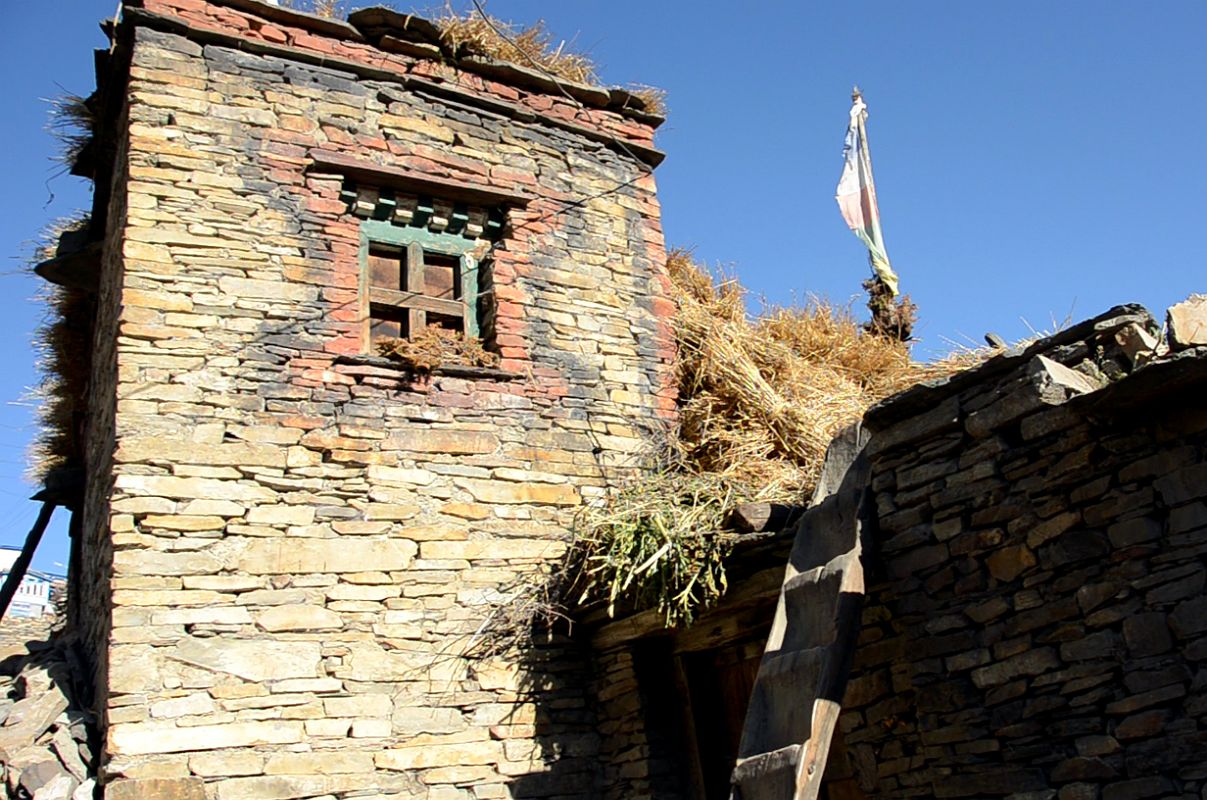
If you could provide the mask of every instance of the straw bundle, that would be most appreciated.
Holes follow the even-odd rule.
[[[841,427],[856,421],[871,404],[918,381],[919,377],[906,346],[898,341],[866,334],[851,314],[818,299],[801,308],[769,308],[758,320],[747,317],[744,292],[733,280],[717,284],[682,251],[671,253],[668,262],[679,308],[676,325],[681,408],[679,438],[695,470],[715,474],[739,486],[746,499],[800,502],[812,492],[826,447]]]
[[[434,326],[428,326],[410,339],[389,338],[377,341],[376,348],[380,355],[399,361],[406,366],[419,372],[428,372],[445,365],[454,365],[478,367],[496,367],[499,363],[499,356],[485,349],[480,339]]]
[[[81,417],[90,367],[91,327],[96,305],[87,291],[48,284],[38,299],[45,305],[46,313],[34,336],[34,348],[38,355],[37,364],[41,379],[38,385],[27,392],[26,400],[37,406],[40,432],[30,446],[28,478],[40,483],[53,468],[69,464],[82,456],[82,444],[78,439],[78,422]],[[41,234],[30,260],[32,266],[54,256],[59,238],[66,232],[84,229],[89,223],[88,214],[52,221]]]
[[[573,82],[594,85],[600,84],[596,66],[588,56],[568,50],[566,41],[557,41],[541,21],[525,27],[519,27],[490,16],[485,17],[472,8],[462,15],[449,6],[434,22],[440,29],[444,45],[453,56],[472,55],[486,56],[524,66],[536,68],[552,76]],[[662,115],[665,111],[665,92],[646,86],[635,86],[628,90],[645,104],[645,111]]]
[[[721,530],[726,517],[738,503],[751,500],[802,503],[814,490],[826,448],[841,428],[859,419],[870,405],[921,380],[947,374],[984,358],[984,353],[964,354],[949,363],[922,366],[911,362],[907,346],[900,341],[867,333],[850,312],[817,299],[799,308],[770,307],[755,320],[748,316],[744,289],[734,280],[715,280],[682,250],[670,253],[668,263],[678,310],[674,324],[678,347],[679,423],[669,442],[662,443],[648,474],[619,489],[604,505],[587,509],[577,522],[577,599],[605,601],[610,614],[622,598],[636,609],[657,608],[664,614],[667,626],[689,623],[698,612],[714,604],[726,590],[725,563],[736,536]]]
[[[69,168],[73,166],[92,137],[96,121],[96,116],[87,99],[80,96],[67,93],[49,100],[50,108],[49,117],[46,128],[60,143],[60,151],[54,159]]]
[[[594,63],[587,56],[567,51],[564,40],[555,44],[552,34],[547,31],[542,21],[520,28],[492,17],[484,17],[472,9],[460,15],[448,7],[443,16],[434,21],[439,28],[445,45],[457,56],[467,54],[487,56],[526,66],[535,66],[547,73],[573,82],[594,84],[598,82]]]

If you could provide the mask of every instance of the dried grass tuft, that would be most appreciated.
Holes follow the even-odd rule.
[[[68,93],[48,100],[50,107],[47,129],[60,143],[60,150],[55,159],[69,168],[75,164],[83,150],[92,138],[95,129],[96,117],[86,98]]]
[[[868,406],[919,381],[925,374],[911,361],[908,347],[900,341],[866,333],[850,311],[815,298],[801,307],[769,307],[755,320],[747,316],[744,290],[733,280],[714,279],[683,251],[670,253],[668,264],[679,309],[675,325],[679,349],[678,371],[681,404],[679,440],[695,470],[721,476],[745,490],[747,500],[801,502],[814,488],[826,447],[840,429],[860,418]]]
[[[378,341],[376,345],[379,354],[397,360],[418,372],[425,373],[444,365],[455,365],[485,367],[496,367],[500,356],[485,349],[480,339],[466,336],[460,333],[431,325],[410,339],[389,339]]]
[[[628,92],[641,101],[644,105],[644,112],[660,116],[665,116],[667,112],[667,91],[657,87],[639,84],[626,87]]]
[[[283,7],[329,19],[343,19],[347,17],[347,10],[345,0],[280,0],[279,5]]]
[[[346,15],[343,3],[338,0],[312,0],[312,6],[309,12],[318,16],[330,19],[343,19]]]
[[[735,506],[738,494],[728,480],[715,474],[686,472],[674,467],[659,469],[635,479],[611,496],[606,505],[590,508],[580,515],[576,526],[577,582],[578,602],[597,599],[605,601],[610,616],[620,600],[638,609],[656,608],[663,614],[667,627],[690,623],[698,612],[713,605],[727,590],[724,562],[738,535],[720,531],[725,518]]]
[[[95,307],[92,295],[84,290],[46,284],[37,299],[46,309],[44,318],[35,332],[33,341],[41,378],[39,384],[26,394],[26,401],[36,404],[40,431],[30,446],[28,478],[39,484],[51,470],[78,460],[82,455],[79,431],[90,368],[91,330]],[[31,266],[54,257],[59,238],[65,233],[81,230],[89,225],[89,215],[82,213],[77,216],[55,220],[46,226],[35,244],[31,259]]]
[[[472,9],[461,15],[447,6],[443,15],[433,21],[441,30],[444,43],[456,57],[466,54],[486,56],[526,66],[533,66],[556,77],[579,83],[598,84],[595,64],[587,56],[569,51],[565,40],[556,41],[541,20],[527,27],[519,27],[492,17],[485,18]]]
[[[709,274],[680,249],[669,254],[668,265],[678,309],[674,325],[678,346],[679,424],[652,473],[620,489],[603,505],[583,512],[577,526],[577,600],[605,601],[611,613],[621,597],[637,609],[658,608],[669,626],[684,624],[720,599],[726,588],[725,561],[735,537],[721,530],[725,519],[738,503],[755,500],[804,503],[816,484],[826,448],[840,429],[859,419],[870,405],[919,381],[948,374],[983,358],[981,351],[940,364],[920,365],[912,363],[907,345],[894,338],[868,333],[849,311],[817,298],[800,307],[768,307],[755,319],[747,313],[745,292],[735,280]]]

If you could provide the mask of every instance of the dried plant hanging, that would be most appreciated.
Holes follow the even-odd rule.
[[[93,109],[86,98],[68,93],[46,100],[50,105],[49,117],[46,128],[59,142],[60,148],[54,159],[69,169],[74,166],[82,152],[93,136],[96,117]]]
[[[40,382],[25,393],[25,401],[36,407],[39,420],[39,433],[30,445],[28,479],[38,484],[55,468],[71,464],[82,456],[78,422],[82,416],[91,363],[91,338],[95,304],[92,294],[82,289],[45,284],[37,299],[44,305],[44,318],[33,336]],[[63,234],[82,230],[90,224],[89,216],[82,212],[76,216],[54,220],[41,232],[29,260],[30,268],[55,256],[59,240]]]
[[[485,56],[539,70],[556,78],[581,84],[598,85],[600,81],[595,63],[587,56],[573,51],[573,43],[558,39],[547,30],[542,20],[527,26],[518,26],[481,13],[473,6],[464,13],[459,13],[447,5],[442,14],[433,20],[440,29],[444,45],[454,56],[471,55]],[[627,90],[643,103],[645,112],[661,115],[665,113],[665,92],[648,86],[636,86]]]
[[[982,360],[987,353],[965,354],[950,362],[927,366],[913,362],[905,343],[867,332],[849,311],[816,299],[801,307],[768,307],[756,318],[748,314],[744,289],[734,280],[716,279],[680,250],[667,258],[678,310],[673,324],[678,346],[679,422],[648,474],[615,492],[602,504],[579,515],[575,548],[576,589],[570,603],[605,602],[612,612],[620,601],[635,609],[658,608],[669,626],[685,624],[720,599],[726,589],[725,562],[736,536],[721,529],[736,504],[753,500],[803,503],[815,487],[826,448],[841,428],[859,419],[870,405],[921,380],[945,375]]]
[[[500,356],[485,349],[480,339],[435,326],[428,326],[410,339],[387,338],[377,341],[375,345],[379,354],[393,359],[418,372],[429,372],[441,366],[452,365],[479,367],[497,367]]]

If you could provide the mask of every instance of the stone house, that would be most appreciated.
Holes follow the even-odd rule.
[[[663,157],[651,144],[659,119],[628,92],[558,81],[519,65],[445,52],[430,22],[374,8],[336,22],[253,0],[142,0],[124,4],[111,50],[97,55],[96,130],[74,168],[96,181],[92,222],[39,271],[88,295],[91,313],[78,315],[88,337],[75,451],[67,460],[86,474],[72,521],[72,621],[80,634],[103,732],[102,781],[108,798],[495,797],[613,794],[642,748],[627,729],[600,721],[627,716],[630,698],[598,691],[588,654],[575,642],[551,640],[523,659],[466,659],[464,651],[506,586],[562,554],[571,516],[631,469],[642,440],[673,417],[675,397],[663,237],[652,171]],[[498,358],[494,366],[446,364],[419,374],[375,353],[377,339],[412,335],[428,324],[477,335]]]
[[[649,611],[598,623],[590,637],[602,663],[633,664],[649,757],[649,796],[744,800],[1007,797],[1011,800],[1127,800],[1200,797],[1207,789],[1207,440],[1207,303],[1201,298],[1170,309],[1168,349],[1156,342],[1161,326],[1140,306],[1122,306],[942,381],[919,385],[877,405],[831,446],[819,491],[792,530],[750,537],[731,556],[731,593],[687,630],[667,631]]]
[[[1081,800],[1201,795],[1206,643],[1204,568],[1207,352],[1199,341],[1166,360],[1136,355],[1155,323],[1137,308],[1122,308],[937,386],[922,386],[869,411],[860,472],[834,492],[861,510],[835,528],[820,503],[792,531],[752,536],[737,547],[729,596],[688,630],[668,631],[648,612],[609,621],[586,613],[574,639],[554,637],[515,657],[469,657],[475,635],[515,582],[561,558],[574,512],[632,471],[643,441],[675,418],[671,303],[654,178],[656,117],[631,93],[554,80],[524,66],[449,51],[428,21],[374,8],[335,22],[255,0],[129,0],[97,60],[96,133],[74,168],[96,181],[91,222],[38,271],[82,297],[73,318],[86,344],[68,382],[79,398],[64,460],[85,476],[72,497],[71,610],[102,731],[101,774],[105,798],[257,800],[300,798],[726,798],[733,773],[742,798],[782,797],[819,701],[839,705],[812,797],[970,797]],[[376,340],[408,337],[430,324],[481,337],[497,364],[445,364],[420,372],[377,354]],[[862,614],[839,616],[832,560],[860,569]],[[817,654],[842,667],[838,684],[818,681]],[[821,547],[829,533],[847,537],[842,553]]]

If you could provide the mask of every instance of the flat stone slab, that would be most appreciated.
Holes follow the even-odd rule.
[[[1190,296],[1187,300],[1170,307],[1167,312],[1167,322],[1169,342],[1172,349],[1182,349],[1207,344],[1207,294],[1196,294]]]

